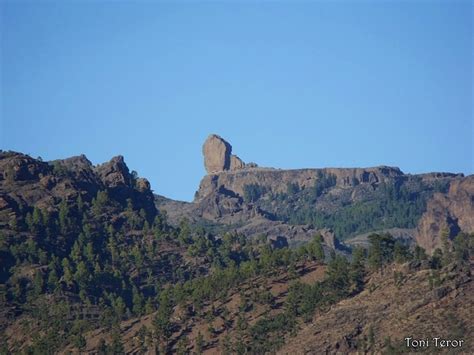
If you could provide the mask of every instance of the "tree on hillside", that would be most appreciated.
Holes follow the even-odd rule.
[[[168,340],[171,334],[171,324],[170,319],[173,310],[172,305],[170,298],[169,292],[165,289],[160,295],[158,312],[153,320],[153,325],[156,337],[160,344],[161,344],[166,348]]]
[[[328,264],[326,271],[326,278],[329,283],[330,287],[334,289],[335,293],[338,297],[342,297],[346,296],[349,292],[350,283],[349,272],[349,264],[346,258],[340,255],[336,255],[336,256],[332,258]]]
[[[390,234],[386,233],[384,234],[372,234],[368,237],[370,244],[368,260],[369,265],[372,270],[378,270],[382,271],[385,264],[393,261],[393,254],[394,250],[395,240]]]
[[[363,288],[364,284],[365,270],[365,249],[360,247],[356,247],[353,252],[352,257],[352,261],[350,267],[350,278],[353,284],[354,292],[360,292]]]
[[[457,262],[461,262],[461,263],[469,261],[470,255],[474,255],[474,234],[469,234],[461,232],[454,238],[453,243],[454,254],[454,258]]]
[[[401,241],[397,240],[394,245],[393,256],[394,261],[398,263],[403,263],[409,260],[410,260],[411,256],[408,246],[404,245]]]
[[[198,332],[198,334],[195,343],[195,353],[199,355],[203,353],[202,352],[204,347],[204,339],[201,333],[202,332]]]
[[[453,261],[453,256],[450,239],[450,233],[448,229],[444,228],[441,232],[442,251],[443,253],[443,265],[445,266],[449,264]]]
[[[110,346],[107,350],[110,350],[107,352],[111,354],[118,355],[125,354],[124,346],[122,340],[122,338],[120,334],[120,329],[114,329],[112,333],[112,342]]]
[[[322,236],[319,234],[315,235],[312,240],[308,245],[307,248],[309,255],[310,259],[320,261],[324,261],[325,257],[325,255],[322,243]]]

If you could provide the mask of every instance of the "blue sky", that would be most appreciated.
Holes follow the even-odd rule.
[[[473,174],[473,54],[472,1],[349,1],[279,2],[221,1],[217,2],[79,1],[1,1],[1,64],[0,149],[20,151],[49,160],[85,153],[94,164],[109,160],[114,155],[123,154],[129,167],[149,179],[155,192],[176,199],[191,200],[204,173],[201,145],[209,133],[219,133],[233,145],[233,151],[245,161],[281,168],[319,167],[360,167],[392,164],[409,173],[445,171]]]

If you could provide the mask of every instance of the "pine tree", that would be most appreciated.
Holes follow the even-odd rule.
[[[102,337],[99,342],[98,348],[97,351],[97,355],[107,355],[108,353],[108,348],[106,343],[104,339]]]
[[[371,269],[375,270],[379,270],[383,271],[383,267],[385,263],[389,263],[393,261],[393,256],[395,241],[391,235],[387,234],[373,234],[368,237],[370,244],[368,260],[369,265]]]
[[[202,332],[198,332],[198,333],[195,344],[195,350],[196,354],[201,355],[204,347],[204,339],[201,333]]]
[[[133,303],[133,313],[138,316],[143,314],[143,297],[140,293],[138,289],[135,286],[132,291],[133,293],[132,301]]]
[[[408,248],[404,245],[398,240],[397,240],[394,245],[393,257],[395,262],[400,263],[406,262],[409,258],[410,257]]]
[[[79,192],[77,199],[76,198],[76,203],[78,211],[79,214],[82,215],[84,208],[84,203],[82,198],[82,194],[80,193]]]
[[[51,292],[54,292],[57,288],[59,285],[59,281],[56,270],[54,269],[49,272],[47,283],[48,290]]]
[[[74,279],[77,283],[78,284],[80,289],[85,289],[87,286],[89,277],[89,273],[86,265],[84,261],[82,261],[78,263],[76,271],[74,275]]]
[[[65,235],[68,233],[70,225],[69,210],[69,208],[65,200],[62,200],[59,206],[59,226],[61,234]]]
[[[126,305],[122,298],[122,297],[119,296],[114,300],[113,305],[114,311],[117,318],[117,319],[121,320],[124,318],[126,311]]]
[[[444,228],[441,233],[442,248],[443,256],[443,265],[445,266],[450,264],[453,260],[453,255],[450,240],[450,233],[448,229]]]
[[[308,248],[309,255],[312,260],[323,261],[324,261],[325,257],[325,255],[322,243],[322,238],[320,234],[314,236],[312,241],[309,243]]]
[[[108,353],[115,354],[113,355],[118,355],[125,354],[124,348],[121,335],[120,336],[120,331],[119,329],[115,329],[112,333],[112,342],[109,349]]]
[[[43,218],[41,211],[38,207],[35,207],[33,211],[32,219],[33,225],[33,232],[36,233],[40,233],[42,232],[44,227],[43,222]]]
[[[9,227],[14,231],[18,231],[18,224],[17,217],[15,213],[13,213],[9,219]]]
[[[87,344],[86,340],[82,334],[78,334],[80,335],[77,335],[74,341],[74,345],[79,349],[80,353],[84,350]]]
[[[62,261],[62,271],[64,279],[64,280],[67,284],[71,284],[73,281],[73,273],[69,260],[66,258],[65,257]]]
[[[40,271],[37,271],[35,274],[33,282],[34,294],[37,296],[41,294],[43,292],[44,284],[43,276]]]
[[[350,278],[354,285],[354,292],[360,292],[363,288],[364,284],[365,270],[365,250],[360,247],[356,247],[353,252],[353,257],[350,268]]]
[[[414,255],[414,259],[418,261],[426,260],[427,258],[427,257],[426,253],[424,249],[418,245],[415,246]]]
[[[469,261],[470,254],[472,253],[472,249],[474,249],[474,234],[469,235],[461,232],[455,237],[453,241],[454,255],[454,259],[458,262],[463,263]]]
[[[153,312],[155,310],[153,304],[151,300],[151,298],[147,298],[145,305],[145,314],[149,314]]]
[[[160,296],[159,306],[158,311],[153,321],[154,330],[157,337],[162,344],[166,347],[168,339],[171,334],[171,325],[170,318],[173,310],[171,302],[169,295],[167,291],[163,291]]]
[[[349,264],[346,258],[337,254],[328,264],[326,271],[326,276],[327,280],[335,292],[339,297],[345,297],[349,292],[350,283],[349,272]]]

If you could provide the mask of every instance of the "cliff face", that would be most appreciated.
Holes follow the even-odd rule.
[[[417,243],[425,249],[428,253],[432,253],[436,248],[441,248],[441,234],[446,230],[451,238],[455,236],[460,231],[470,233],[474,233],[474,174],[470,176],[453,180],[447,193],[436,193],[428,202],[426,211],[421,218],[417,229],[416,238]]]
[[[322,174],[335,176],[336,180],[335,187],[345,188],[349,188],[364,184],[368,185],[392,182],[405,176],[398,168],[381,166],[383,167],[365,168],[334,168],[312,169],[301,169],[285,170],[269,168],[248,168],[236,171],[223,171],[205,176],[202,180],[194,200],[198,202],[219,188],[224,188],[242,196],[244,195],[244,186],[254,184],[266,187],[266,192],[275,194],[287,191],[288,184],[297,184],[299,189],[311,188]]]
[[[316,233],[329,234],[337,238],[345,238],[366,232],[392,228],[403,228],[410,231],[413,240],[416,225],[426,206],[426,202],[437,191],[447,191],[450,182],[462,176],[448,173],[434,173],[413,175],[405,174],[398,168],[385,166],[366,168],[330,168],[285,170],[259,167],[253,163],[246,164],[232,154],[232,145],[219,136],[210,134],[203,146],[204,162],[208,175],[203,177],[193,202],[179,205],[165,199],[156,200],[158,207],[167,211],[172,223],[177,223],[183,217],[202,221],[244,233],[249,237],[264,234],[271,238],[287,237],[290,243],[308,240]]]

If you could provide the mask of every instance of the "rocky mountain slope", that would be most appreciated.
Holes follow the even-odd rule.
[[[83,155],[66,159],[45,162],[20,153],[10,152],[0,152],[0,225],[7,225],[11,219],[22,218],[22,211],[33,206],[51,211],[57,210],[60,200],[74,201],[80,196],[85,201],[92,201],[99,190],[107,190],[111,197],[121,203],[125,203],[130,198],[137,209],[143,209],[152,219],[156,213],[153,195],[151,191],[149,182],[143,178],[137,178],[131,174],[122,156],[113,157],[109,162],[94,167],[90,161]]]
[[[474,176],[472,175],[465,178],[453,180],[448,192],[434,194],[433,198],[428,201],[426,211],[419,222],[416,235],[416,240],[418,244],[430,253],[442,246],[442,235],[444,231],[450,239],[461,231],[470,232],[474,231]]]
[[[0,354],[21,353],[210,353],[319,353],[321,348],[328,353],[384,352],[391,353],[407,352],[400,344],[406,335],[472,338],[472,301],[474,177],[443,173],[408,175],[395,168],[277,170],[246,163],[232,153],[232,147],[219,136],[211,135],[203,147],[207,175],[203,178],[193,203],[181,202],[154,195],[147,180],[130,171],[120,155],[96,167],[84,156],[46,162],[20,153],[0,151]],[[461,350],[472,352],[470,341]]]
[[[281,354],[337,354],[386,353],[402,354],[419,352],[430,353],[472,353],[474,349],[471,341],[474,334],[474,324],[472,320],[474,316],[474,286],[469,269],[458,272],[454,269],[444,269],[439,276],[439,284],[432,285],[433,271],[422,267],[414,268],[416,263],[402,265],[394,265],[383,274],[376,274],[371,277],[364,291],[352,298],[343,301],[326,311],[317,313],[311,321],[301,327],[297,335],[289,338],[287,343],[276,353]],[[441,339],[463,340],[463,346],[455,348],[451,347],[436,347],[433,340],[436,336]],[[431,344],[425,347],[407,347],[405,337],[416,339],[429,339]]]
[[[365,290],[354,297],[346,299],[332,306],[318,310],[313,316],[299,323],[296,331],[292,334],[286,334],[280,341],[285,344],[275,352],[281,354],[349,354],[372,353],[409,353],[416,350],[428,353],[459,350],[467,354],[474,350],[472,342],[468,340],[474,334],[473,307],[466,307],[474,302],[474,284],[469,270],[443,269],[435,286],[431,281],[433,272],[423,264],[413,262],[401,265],[392,265],[381,274],[375,273],[367,277]],[[183,325],[184,329],[177,327],[168,339],[173,346],[172,353],[177,352],[180,345],[179,338],[187,334],[186,353],[195,352],[197,339],[201,334],[203,341],[202,354],[238,353],[238,345],[250,341],[252,328],[267,319],[284,313],[283,304],[288,301],[290,285],[287,271],[281,270],[278,274],[263,278],[259,277],[248,281],[231,290],[225,298],[207,304],[202,311],[207,317],[187,317],[184,309],[176,308],[171,316],[172,321]],[[142,330],[152,328],[154,314],[124,322],[120,325],[123,335],[126,353],[140,353],[140,348],[150,335]],[[464,344],[460,349],[408,348],[404,339],[409,336],[418,339],[434,338],[464,340]],[[297,276],[292,278],[290,282],[311,285],[324,279],[326,267],[317,263],[309,263],[297,269]],[[89,353],[96,350],[101,339],[112,340],[110,332],[103,328],[86,333],[87,343],[84,350]],[[269,292],[273,300],[271,306],[254,298],[255,292]],[[75,350],[72,345],[65,352]]]
[[[254,163],[246,164],[232,154],[231,144],[215,134],[209,136],[203,146],[204,162],[208,175],[203,177],[192,203],[181,203],[157,197],[157,207],[167,212],[171,222],[176,224],[183,218],[225,230],[240,231],[251,237],[265,234],[269,239],[286,238],[288,244],[297,244],[308,240],[319,231],[330,244],[334,239],[344,240],[372,232],[397,228],[405,230],[404,239],[411,243],[416,239],[430,252],[440,245],[436,234],[429,243],[434,225],[449,224],[455,234],[457,220],[467,232],[474,231],[472,224],[473,192],[473,178],[451,173],[405,174],[398,168],[384,166],[371,168],[331,168],[286,170],[259,167]],[[448,202],[440,202],[444,195],[444,201],[456,200],[452,208],[457,212],[447,213]],[[444,212],[435,212],[436,207]],[[232,165],[231,160],[240,162]],[[443,213],[445,221],[440,221]]]

